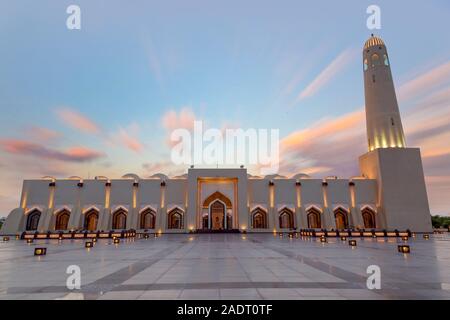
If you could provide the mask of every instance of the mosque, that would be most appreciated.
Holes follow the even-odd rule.
[[[130,173],[117,180],[99,176],[94,179],[83,179],[76,177],[65,179],[44,178],[24,181],[19,207],[11,212],[1,230],[2,234],[16,234],[25,231],[52,232],[56,231],[85,230],[91,231],[132,229],[167,233],[244,231],[249,232],[279,232],[303,229],[341,229],[410,230],[416,232],[428,232],[432,230],[431,221],[420,151],[416,148],[407,148],[406,144],[386,47],[382,39],[372,35],[365,43],[363,51],[363,64],[368,152],[359,158],[360,176],[347,179],[335,178],[315,179],[305,174],[297,174],[289,178],[277,175],[258,177],[249,175],[245,168],[233,169],[219,169],[189,168],[186,175],[175,177],[157,174],[145,179]]]

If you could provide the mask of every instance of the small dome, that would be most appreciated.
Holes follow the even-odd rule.
[[[385,46],[385,44],[383,40],[379,37],[372,34],[371,38],[368,39],[365,43],[364,48],[365,50],[371,48],[369,47],[380,46]]]

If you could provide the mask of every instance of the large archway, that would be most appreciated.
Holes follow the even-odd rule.
[[[38,229],[39,219],[40,221],[41,212],[38,210],[36,209],[27,215],[26,231],[35,231]]]
[[[68,225],[70,216],[70,212],[69,211],[64,209],[64,210],[61,211],[57,213],[55,221],[55,230],[63,231],[68,229]]]
[[[231,200],[220,192],[216,191],[208,197],[207,197],[203,203],[204,212],[201,218],[201,221],[203,229],[208,229],[217,231],[220,230],[232,229],[232,223],[233,223],[231,214],[232,204]]]

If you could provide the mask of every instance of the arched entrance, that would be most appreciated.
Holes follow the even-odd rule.
[[[367,229],[372,229],[376,228],[375,212],[372,209],[368,208],[364,208],[362,211],[362,215],[364,223],[364,227]]]
[[[216,231],[223,230],[232,229],[232,223],[233,223],[231,214],[232,204],[229,198],[217,191],[209,196],[203,203],[204,212],[201,218],[202,228]]]
[[[121,209],[119,209],[113,214],[112,229],[126,229],[127,212],[125,210]]]
[[[307,214],[308,228],[313,229],[320,229],[321,227],[321,217],[320,219],[321,212],[317,209],[313,207],[307,211]]]
[[[55,230],[61,230],[59,231],[67,230],[70,216],[70,212],[66,210],[62,210],[56,215]]]
[[[348,227],[348,212],[342,208],[340,207],[334,211],[336,225],[336,229],[340,230],[349,228]]]
[[[97,224],[99,216],[98,211],[91,209],[85,214],[84,225],[84,229],[90,231],[96,231],[97,227]]]
[[[41,213],[38,209],[34,210],[30,213],[29,213],[27,217],[26,230],[29,231],[36,231],[38,228],[39,221],[41,214]]]

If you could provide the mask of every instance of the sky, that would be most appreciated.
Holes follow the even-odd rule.
[[[280,130],[280,174],[290,176],[300,172],[323,178],[331,175],[346,178],[358,175],[358,157],[366,152],[362,47],[372,32],[382,37],[387,45],[408,147],[421,147],[430,206],[433,214],[450,215],[450,42],[447,34],[450,29],[450,2],[446,0],[416,1],[379,1],[347,0],[343,1],[185,0],[176,1],[62,0],[0,0],[0,217],[19,205],[22,180],[51,176],[58,178],[103,176],[118,178],[130,172],[145,178],[159,172],[174,175],[186,173],[187,166],[175,166],[171,161],[170,133],[177,128],[192,129],[193,120],[201,120],[210,128],[260,128]],[[81,8],[81,30],[70,30],[66,27],[67,7],[74,4]],[[368,6],[373,4],[381,7],[381,30],[369,30],[366,25]]]

